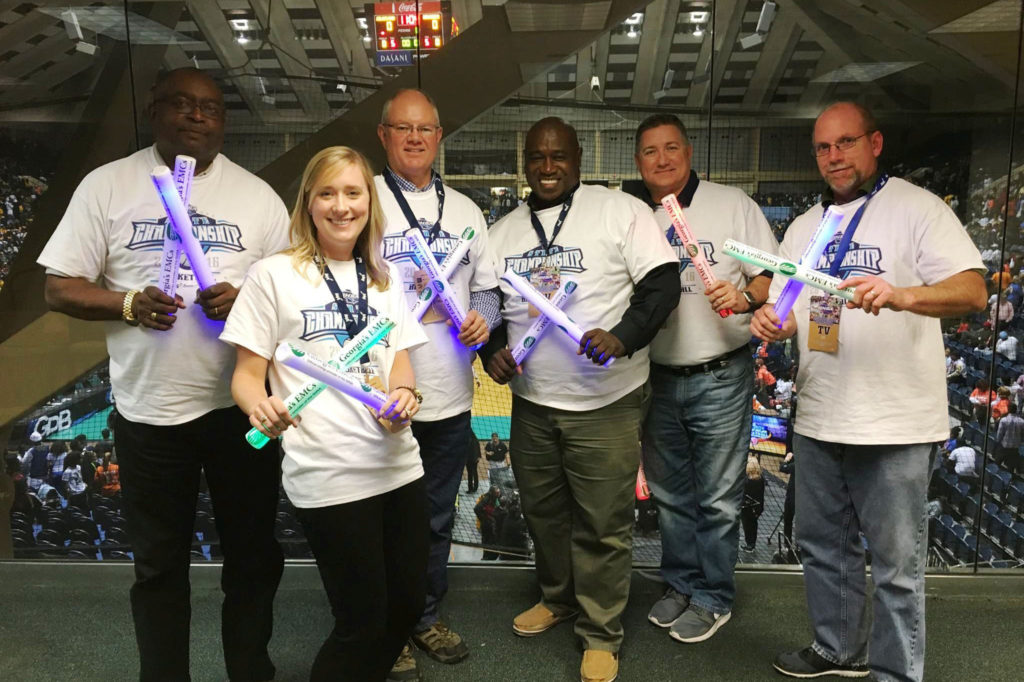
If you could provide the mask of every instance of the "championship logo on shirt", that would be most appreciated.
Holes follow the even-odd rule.
[[[384,259],[394,263],[413,262],[413,253],[407,238],[401,233],[392,233],[384,237],[382,247]],[[440,265],[449,252],[453,251],[459,240],[459,235],[453,234],[442,229],[435,240],[429,245],[436,262]],[[461,261],[461,265],[468,265],[470,260],[468,251]],[[429,230],[432,225],[427,225],[423,232],[425,238],[429,238]]]
[[[190,209],[193,233],[201,245],[204,253],[213,252],[241,252],[246,250],[241,240],[241,231],[237,225],[200,214]],[[169,224],[166,217],[132,222],[133,232],[126,249],[135,251],[162,251],[165,236],[178,241],[178,235]],[[191,269],[187,259],[182,257],[181,268]]]
[[[680,271],[681,273],[692,264],[691,255],[678,237],[674,229],[669,229],[666,235],[671,246],[680,262]],[[715,257],[715,248],[713,242],[702,240],[698,240],[700,246],[709,265],[714,266],[718,262]]]
[[[881,267],[882,252],[880,247],[865,245],[851,239],[849,247],[838,273],[838,277],[845,278],[855,276],[882,275],[885,271]],[[815,269],[821,272],[828,272],[834,258],[842,237],[842,232],[838,232],[831,243],[830,242]]]
[[[581,249],[575,247],[565,248],[557,244],[551,246],[549,253],[545,253],[544,249],[537,247],[516,256],[505,257],[505,270],[510,269],[522,276],[528,276],[535,268],[543,266],[557,267],[560,273],[583,273],[586,269],[583,265],[583,254]]]
[[[334,338],[340,347],[349,337],[343,316],[337,311],[337,303],[333,300],[320,307],[301,310],[303,318],[303,331],[300,338],[307,341],[317,341],[330,338]],[[357,296],[346,289],[343,293],[346,305],[353,311],[357,310],[358,302]],[[368,317],[377,317],[379,313],[372,307],[368,307]],[[388,347],[387,337],[382,342],[385,347]]]

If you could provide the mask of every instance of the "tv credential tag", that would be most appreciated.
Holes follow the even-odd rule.
[[[845,301],[837,296],[822,294],[810,296],[810,303],[808,345],[809,350],[833,353],[838,351],[839,341],[840,317]]]

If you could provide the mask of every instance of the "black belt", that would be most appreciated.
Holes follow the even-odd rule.
[[[704,363],[687,366],[674,366],[664,365],[652,362],[652,368],[656,370],[679,376],[689,377],[695,374],[706,373],[716,369],[721,369],[728,366],[739,357],[745,355],[749,356],[750,352],[749,347],[745,344],[730,352],[714,358]]]

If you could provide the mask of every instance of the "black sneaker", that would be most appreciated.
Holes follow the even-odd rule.
[[[809,646],[798,651],[780,654],[776,659],[773,665],[777,671],[787,676],[804,679],[828,676],[834,676],[852,678],[865,678],[870,674],[867,665],[849,665],[835,664],[821,657],[812,647]]]

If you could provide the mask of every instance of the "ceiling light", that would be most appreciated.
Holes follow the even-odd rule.
[[[638,34],[633,26],[629,26],[631,27],[627,33],[627,37],[631,38],[631,39],[635,38],[639,35]]]
[[[627,25],[638,25],[643,22],[644,14],[643,12],[638,12],[633,14],[623,22]]]
[[[694,29],[693,33],[694,37],[698,38],[702,37],[704,32],[702,27],[699,25]]]
[[[708,21],[709,16],[709,12],[705,11],[691,11],[689,14],[690,22],[698,24],[705,23]]]

